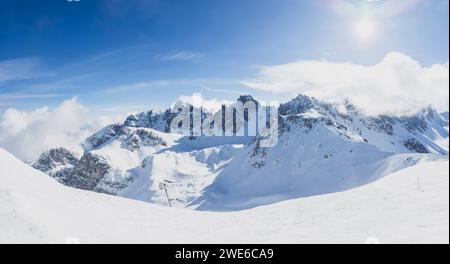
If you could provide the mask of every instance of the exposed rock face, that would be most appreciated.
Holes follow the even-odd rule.
[[[279,114],[283,116],[303,113],[310,109],[314,107],[314,99],[307,96],[301,95],[298,96],[292,100],[284,104],[281,104],[279,108]]]
[[[109,171],[110,167],[106,160],[99,156],[89,153],[85,153],[82,157],[79,162],[78,166],[71,170],[70,176],[66,178],[64,183],[69,186],[81,189],[90,190],[94,190],[100,180],[102,180],[105,174]]]
[[[107,126],[86,139],[86,141],[89,145],[89,148],[95,149],[100,147],[107,142],[115,138],[119,135],[123,134],[123,132],[124,126],[123,126],[119,124],[113,124]]]
[[[66,149],[62,148],[55,148],[57,149],[52,149],[42,154],[38,160],[32,166],[50,175],[60,182],[64,183],[67,177],[70,173],[69,171],[75,167],[79,165],[79,159],[75,155],[75,154]]]
[[[73,153],[66,149],[62,148],[55,148],[57,149],[52,149],[49,151],[41,155],[39,159],[39,163],[38,163],[36,168],[42,171],[48,171],[57,166],[62,165],[69,165],[67,164],[76,165],[78,162],[78,160]]]
[[[155,147],[160,146],[166,147],[167,143],[161,138],[157,136],[153,133],[149,131],[142,129],[138,129],[134,131],[133,132],[129,131],[122,137],[124,147],[125,147],[132,151],[138,149],[143,146],[151,146]]]
[[[243,103],[244,104],[249,101],[253,101],[257,107],[259,103],[257,100],[256,100],[250,95],[242,95],[238,97],[237,101],[239,101]]]
[[[152,111],[144,112],[133,115],[128,116],[123,125],[127,127],[138,127],[151,128],[163,132],[170,132],[170,123],[177,113],[173,113],[168,109],[164,111]]]
[[[143,146],[167,146],[167,143],[161,138],[156,135],[152,132],[141,128],[129,127],[125,125],[114,124],[108,126],[86,139],[85,148],[87,150],[97,149],[102,147],[102,145],[107,143],[113,140],[118,140],[122,143],[123,147],[132,150],[138,149]]]
[[[109,171],[110,167],[106,161],[101,157],[90,153],[86,153],[79,159],[71,152],[63,148],[59,148],[55,149],[52,149],[42,154],[40,158],[32,166],[45,172],[63,184],[80,189],[93,190],[106,173]]]
[[[416,139],[414,138],[410,138],[404,142],[404,146],[410,150],[414,152],[421,153],[429,153],[429,152],[425,146]]]
[[[369,124],[370,127],[378,131],[383,132],[384,132],[389,135],[393,135],[394,131],[393,125],[395,124],[395,119],[389,116],[383,115],[378,117],[369,119],[371,122]]]

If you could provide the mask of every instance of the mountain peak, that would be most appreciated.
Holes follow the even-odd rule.
[[[240,95],[237,99],[237,101],[239,101],[245,104],[246,102],[251,101],[255,102],[255,104],[256,104],[260,103],[256,100],[250,95]]]
[[[280,105],[279,111],[281,115],[287,115],[303,113],[312,108],[316,100],[315,99],[305,95],[299,94],[299,95],[290,101],[286,103]]]

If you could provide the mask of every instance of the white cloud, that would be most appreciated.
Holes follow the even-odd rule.
[[[51,148],[58,147],[64,147],[76,151],[81,151],[79,143],[98,129],[105,125],[105,123],[111,120],[103,118],[95,121],[88,121],[88,109],[74,98],[63,102],[58,107],[51,109],[44,107],[28,111],[11,108],[5,111],[0,119],[0,147],[4,148],[12,153],[24,161],[32,161],[38,158],[41,153]]]
[[[207,99],[203,98],[199,93],[189,96],[182,95],[177,98],[179,99],[172,104],[172,108],[174,106],[177,101],[192,104],[195,107],[202,107],[207,110],[210,111],[215,112],[221,109],[222,105],[228,105],[232,104],[232,102],[227,100],[214,98],[212,99]]]
[[[324,60],[318,61],[300,61],[281,65],[267,66],[261,68],[257,79],[243,81],[242,83],[251,88],[278,93],[290,93],[295,94],[300,93],[335,102],[347,99],[370,115],[393,112],[409,112],[431,104],[439,110],[447,110],[449,105],[449,64],[436,64],[429,67],[422,66],[409,56],[396,52],[388,53],[379,64],[368,66],[351,63],[335,63]]]

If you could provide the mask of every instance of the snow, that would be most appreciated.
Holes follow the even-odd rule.
[[[211,183],[212,177],[209,177],[209,170],[205,164],[198,163],[189,153],[175,153],[171,151],[166,151],[150,156],[143,162],[143,166],[131,170],[136,180],[118,193],[119,196],[165,205],[168,203],[164,190],[160,189],[159,183],[170,182],[170,198],[173,199],[172,205],[179,207],[183,207],[197,196],[205,186]]]
[[[449,166],[448,157],[428,156],[423,159],[417,159],[417,164],[394,172],[378,180],[360,187],[340,192],[294,199],[241,211],[229,212],[208,212],[177,208],[170,208],[124,198],[74,189],[61,185],[43,173],[34,169],[23,163],[0,148],[0,243],[18,242],[59,243],[71,242],[90,243],[282,243],[331,243],[335,242],[352,243],[363,243],[376,240],[382,243],[449,243]],[[399,166],[392,159],[385,166]],[[396,157],[397,161],[405,161],[404,157]],[[387,167],[382,170],[393,170]]]

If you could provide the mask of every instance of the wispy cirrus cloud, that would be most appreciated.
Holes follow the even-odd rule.
[[[2,93],[4,94],[0,94],[0,107],[2,106],[6,106],[10,107],[12,106],[16,107],[17,106],[28,105],[30,104],[23,101],[27,100],[40,99],[47,99],[59,97],[64,96],[60,94],[45,94],[23,93]]]
[[[388,18],[397,16],[410,10],[414,8],[425,0],[372,0],[362,1],[340,0],[335,0],[331,1],[327,0],[322,1],[328,4],[336,13],[345,17],[358,17],[365,13],[369,12],[378,17]]]
[[[4,60],[0,61],[0,85],[8,81],[21,80],[31,79],[41,77],[50,76],[53,74],[48,71],[39,58],[33,57],[28,57],[26,58],[12,59],[8,60]]]
[[[232,81],[224,79],[216,79],[198,78],[196,79],[169,79],[153,80],[137,82],[115,86],[108,88],[102,90],[101,93],[109,95],[120,93],[124,93],[140,91],[150,89],[166,88],[168,89],[178,87],[187,87],[199,89],[204,89],[208,91],[227,93],[243,94],[245,92],[234,91],[225,89],[213,88],[210,87],[226,87],[232,84],[236,84],[234,80]]]
[[[53,98],[63,96],[59,94],[33,94],[15,93],[7,93],[5,94],[0,94],[0,101],[5,100],[23,99],[27,99],[46,98]]]
[[[212,88],[208,86],[202,86],[202,87],[204,90],[216,93],[232,94],[237,95],[243,95],[247,93],[249,93],[248,92],[241,90],[224,89]]]
[[[162,60],[169,61],[188,61],[202,58],[204,55],[203,53],[195,52],[193,51],[184,50],[180,51],[176,51],[172,52],[162,55],[157,56],[157,58]]]

